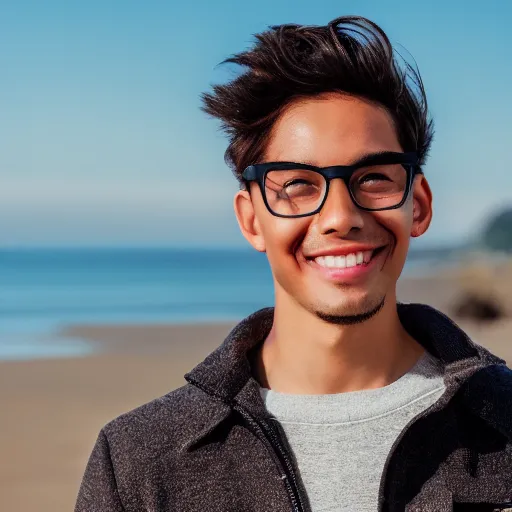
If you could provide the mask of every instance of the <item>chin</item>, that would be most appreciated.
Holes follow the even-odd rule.
[[[385,294],[376,296],[359,298],[358,300],[352,299],[346,299],[336,304],[332,302],[328,303],[318,301],[312,305],[309,309],[316,316],[329,323],[340,324],[354,324],[361,323],[370,319],[380,312],[384,305],[385,301]]]

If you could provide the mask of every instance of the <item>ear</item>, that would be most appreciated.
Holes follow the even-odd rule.
[[[429,185],[425,177],[420,173],[416,178],[412,188],[413,196],[413,220],[411,228],[411,237],[418,237],[424,234],[430,225],[433,213],[432,208],[432,193]]]
[[[253,189],[250,194],[248,190],[242,190],[236,193],[234,199],[234,210],[241,231],[243,235],[251,245],[255,249],[260,252],[265,252],[266,248],[264,238],[262,232],[260,223],[257,217],[253,202],[253,197],[255,190]]]

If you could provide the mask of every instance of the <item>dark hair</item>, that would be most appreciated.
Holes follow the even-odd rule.
[[[419,72],[394,51],[387,36],[379,26],[364,17],[348,16],[335,19],[325,26],[307,26],[292,24],[274,26],[256,36],[257,41],[251,49],[232,56],[223,62],[240,64],[246,71],[225,85],[214,85],[212,93],[204,93],[202,109],[208,114],[221,120],[222,127],[231,139],[224,158],[242,184],[241,174],[245,168],[261,159],[272,127],[285,107],[295,100],[330,92],[340,92],[364,98],[384,106],[394,119],[400,144],[405,152],[417,151],[420,165],[425,161],[433,137],[433,124],[428,112],[426,95]]]

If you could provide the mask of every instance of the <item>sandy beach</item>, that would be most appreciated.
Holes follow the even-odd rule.
[[[2,412],[0,443],[0,511],[20,511],[63,512],[72,510],[84,468],[98,432],[104,424],[118,415],[166,393],[184,383],[183,375],[221,343],[235,323],[198,325],[70,326],[61,334],[88,339],[99,351],[96,355],[80,358],[8,362],[0,363],[0,407]],[[450,313],[449,307],[457,293],[454,283],[442,278],[434,279],[409,279],[399,282],[399,299],[408,302],[424,302]],[[512,319],[483,326],[465,322],[458,322],[474,339],[508,361],[512,363]]]

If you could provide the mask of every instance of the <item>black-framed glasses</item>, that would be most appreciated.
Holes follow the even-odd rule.
[[[422,172],[418,164],[418,157],[416,153],[385,152],[369,155],[352,165],[321,167],[300,163],[288,162],[275,162],[261,163],[248,166],[241,175],[245,182],[256,181],[261,191],[264,202],[270,213],[279,217],[293,218],[314,215],[320,211],[327,198],[330,183],[333,179],[340,178],[344,181],[354,203],[364,211],[380,211],[400,208],[405,202],[410,191],[415,174]]]

